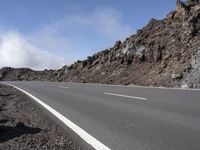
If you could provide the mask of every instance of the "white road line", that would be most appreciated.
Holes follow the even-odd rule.
[[[66,82],[72,84],[90,85],[102,86],[117,87],[132,88],[139,88],[154,89],[161,89],[174,90],[178,90],[193,91],[200,91],[200,88],[194,89],[196,88],[189,88],[173,87],[163,87],[161,86],[157,87],[151,86],[147,86],[131,85],[120,85],[110,84],[106,84],[90,83],[80,83]]]
[[[112,150],[109,148],[99,141],[82,129],[74,123],[58,112],[54,109],[43,102],[39,99],[22,89],[18,88],[18,87],[11,84],[6,84],[9,85],[21,91],[33,99],[45,108],[55,116],[66,125],[71,129],[78,135],[86,142],[90,145],[95,149],[98,150]]]
[[[69,89],[69,87],[61,86],[57,86],[60,88]]]
[[[147,98],[138,97],[125,95],[118,94],[110,93],[105,93],[107,92],[103,93],[106,95],[110,95],[114,96],[123,97],[135,99],[143,100],[147,100]]]

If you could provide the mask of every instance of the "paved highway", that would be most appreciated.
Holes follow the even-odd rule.
[[[56,110],[91,135],[111,149],[114,150],[200,150],[200,90],[165,89],[157,88],[133,87],[114,86],[104,85],[85,84],[63,83],[34,82],[9,82],[14,85],[30,93],[44,102]]]

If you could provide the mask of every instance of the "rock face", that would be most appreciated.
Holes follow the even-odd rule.
[[[65,66],[59,70],[53,70],[35,71],[28,68],[13,68],[7,67],[0,69],[0,80],[5,81],[24,81],[22,80],[31,81],[60,81],[59,79],[63,74],[64,68],[67,66]]]
[[[15,79],[16,80],[46,80],[57,81],[80,82],[105,83],[114,84],[130,84],[160,86],[177,86],[186,85],[190,87],[199,87],[200,75],[200,31],[199,33],[200,25],[200,0],[189,0],[185,3],[179,0],[177,0],[176,6],[176,10],[169,13],[165,19],[161,20],[151,19],[147,25],[142,29],[138,30],[136,34],[129,37],[123,42],[119,41],[111,48],[102,51],[90,56],[85,60],[76,62],[70,66],[65,66],[59,70],[54,70],[38,72],[37,71],[18,69],[13,71],[19,73],[13,73],[11,68],[5,68],[0,71],[0,78],[3,80]]]

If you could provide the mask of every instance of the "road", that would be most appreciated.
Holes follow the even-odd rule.
[[[114,86],[104,85],[69,83],[31,82],[9,82],[12,84],[30,93],[41,100],[73,122],[88,133],[113,150],[200,150],[200,90],[195,90],[167,89],[157,88],[134,87]]]

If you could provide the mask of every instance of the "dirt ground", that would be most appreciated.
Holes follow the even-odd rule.
[[[52,118],[47,116],[42,109],[35,104],[32,100],[22,93],[13,88],[4,85],[0,85],[0,150],[36,150],[34,149],[45,150],[49,149],[58,150],[77,150],[83,149],[77,143],[73,141],[65,130],[56,123]]]

